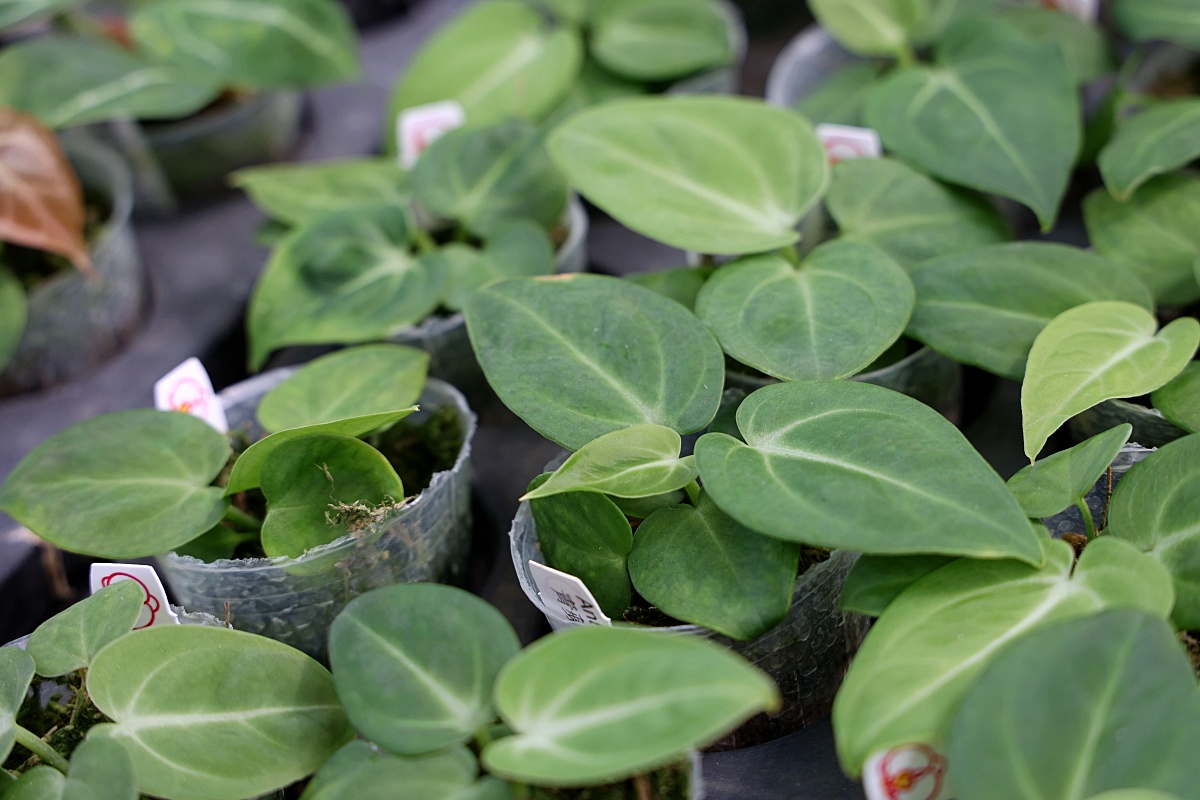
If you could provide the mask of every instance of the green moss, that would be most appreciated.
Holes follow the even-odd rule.
[[[93,726],[111,721],[97,709],[84,690],[85,670],[50,680],[36,675],[16,718],[18,724],[40,737],[56,750],[68,758]],[[18,773],[23,772],[41,763],[30,751],[16,744],[4,764],[4,768]],[[44,706],[40,699],[44,692],[50,693]],[[52,685],[60,688],[51,690]]]
[[[371,441],[388,459],[402,480],[406,495],[413,497],[428,487],[435,473],[452,469],[462,446],[465,433],[464,424],[456,407],[448,405],[433,409],[426,415],[406,418]]]

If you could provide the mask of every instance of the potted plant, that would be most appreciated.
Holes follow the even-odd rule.
[[[366,589],[403,580],[463,580],[471,538],[468,458],[475,420],[461,395],[446,383],[424,379],[427,356],[399,345],[379,345],[334,353],[300,369],[276,370],[229,389],[221,397],[232,425],[232,441],[192,415],[135,409],[89,419],[50,438],[26,457],[0,490],[0,506],[28,528],[65,549],[117,560],[156,555],[177,599],[185,606],[231,620],[236,628],[269,635],[322,658],[329,623],[344,604]]]
[[[0,221],[0,299],[0,395],[49,387],[73,378],[116,351],[140,321],[147,297],[145,281],[129,221],[132,197],[129,173],[116,155],[100,144],[78,143],[64,151],[52,133],[29,115],[0,108],[0,135],[4,143],[0,164],[8,177],[3,188],[5,215]]]
[[[286,156],[297,144],[302,106],[300,88],[353,79],[359,74],[354,29],[343,7],[332,0],[260,0],[238,4],[236,13],[189,0],[138,3],[115,23],[82,2],[31,3],[33,13],[59,21],[60,31],[7,46],[0,60],[0,103],[32,113],[54,129],[113,121],[108,135],[123,149],[136,171],[141,207],[168,212],[178,199],[209,193],[222,186],[226,171]]]

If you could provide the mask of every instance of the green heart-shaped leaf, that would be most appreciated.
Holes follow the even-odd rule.
[[[95,657],[87,677],[87,692],[98,708],[117,724],[102,731],[123,745],[133,759],[142,792],[185,800],[203,800],[216,797],[252,797],[277,790],[312,773],[354,735],[336,693],[331,675],[313,659],[279,642],[234,630],[203,626],[158,626],[134,633],[112,642]]]
[[[16,739],[15,718],[24,700],[31,681],[35,673],[35,663],[32,657],[19,647],[0,647],[0,756],[6,760]]]
[[[1086,251],[1058,244],[1024,242],[976,248],[926,262],[910,272],[918,296],[907,334],[957,361],[981,367],[996,374],[1018,380],[1024,375],[1029,352],[1039,333],[1058,315],[1078,305],[1099,300],[1124,300],[1152,309],[1154,302],[1144,286],[1126,269]]]
[[[1112,16],[1118,27],[1131,38],[1139,42],[1163,39],[1193,49],[1200,49],[1200,10],[1189,0],[1112,0]]]
[[[1050,517],[1081,501],[1112,463],[1131,435],[1134,426],[1124,423],[1088,439],[1082,443],[1023,468],[1008,480],[1008,486],[1028,516],[1034,518]]]
[[[903,333],[916,299],[912,285],[903,269],[878,248],[863,243],[834,241],[817,248],[797,269],[776,254],[751,257],[720,267],[699,293],[695,312],[714,332],[726,353],[739,361],[782,380],[814,380],[844,378],[853,375],[876,360]]]
[[[1018,559],[1038,564],[1042,557],[1041,546],[1012,495],[1001,480],[951,423],[931,408],[901,394],[869,384],[844,381],[809,381],[766,386],[747,397],[737,411],[737,423],[746,443],[724,434],[705,434],[696,445],[696,460],[706,489],[724,511],[751,528],[786,540],[878,554],[935,554]]]
[[[372,446],[356,438],[324,434],[294,438],[276,447],[263,460],[260,469],[262,491],[269,506],[262,525],[262,544],[267,556],[299,557],[306,551],[339,538],[347,532],[344,527],[331,521],[336,505],[364,504],[373,508],[385,503],[400,503],[404,498],[404,489],[400,479],[386,458]]]
[[[359,740],[349,743],[331,757],[315,774],[304,791],[301,800],[341,800],[348,797],[357,800],[393,800],[401,786],[406,796],[434,800],[451,800],[458,797],[457,793],[474,783],[477,772],[477,763],[473,754],[461,747],[430,755],[403,757],[380,751],[366,741]]]
[[[755,713],[779,708],[779,693],[769,678],[726,648],[698,637],[665,635],[657,631],[585,626],[548,636],[529,647],[507,664],[495,682],[495,703],[502,718],[515,732],[484,747],[481,760],[489,772],[512,780],[554,786],[592,785],[618,780],[671,761],[715,739]]]
[[[391,344],[382,344],[351,348],[326,355],[309,362],[263,397],[255,413],[264,429],[272,432],[393,411],[413,404],[419,397],[425,383],[429,360],[428,354],[415,348]]]
[[[104,725],[91,729],[97,732],[88,736],[72,753],[66,780],[63,786],[62,800],[138,800],[140,794],[135,765],[129,753],[122,744],[106,736],[109,726]]]
[[[799,240],[794,227],[824,191],[829,176],[825,152],[808,122],[798,115],[749,98],[678,96],[620,100],[578,113],[556,128],[546,140],[550,153],[571,184],[596,205],[633,230],[676,247],[707,253],[748,253],[784,247]]]
[[[1190,433],[1200,433],[1200,362],[1191,362],[1178,376],[1151,394],[1152,403],[1168,421]]]
[[[1136,608],[1165,617],[1174,601],[1163,568],[1125,542],[1103,536],[1088,545],[1073,572],[1074,552],[1068,544],[1055,540],[1045,541],[1047,561],[1041,569],[1009,560],[989,561],[963,559],[934,571],[902,592],[875,624],[851,666],[833,707],[833,721],[840,762],[849,774],[857,774],[870,754],[899,744],[944,741],[961,698],[1002,647],[1034,628],[1056,620],[1085,616],[1106,608]]]
[[[369,739],[398,754],[422,754],[468,740],[496,717],[492,704],[492,687],[498,671],[520,648],[516,635],[501,613],[482,600],[456,588],[434,584],[402,584],[374,590],[355,598],[335,620],[330,631],[330,657],[339,694],[355,727]]]
[[[35,661],[38,674],[47,677],[61,676],[87,666],[104,646],[131,631],[137,622],[145,600],[145,594],[137,582],[122,580],[101,589],[93,595],[80,601],[40,625],[29,638],[26,649]]]
[[[1193,318],[1179,318],[1156,333],[1156,318],[1143,308],[1125,302],[1093,302],[1060,313],[1037,337],[1029,355],[1021,396],[1025,451],[1032,463],[1050,435],[1071,417],[1107,399],[1138,396],[1159,388],[1181,372],[1194,355],[1200,342],[1200,324]]]
[[[461,310],[477,290],[490,282],[504,278],[529,277],[552,274],[555,270],[555,258],[551,241],[543,228],[527,220],[509,220],[500,224],[489,237],[482,251],[464,245],[448,244],[426,258],[434,259],[435,268],[449,270],[451,284],[444,305],[453,310]]]
[[[704,69],[729,63],[733,57],[726,20],[719,5],[703,0],[610,0],[595,6],[589,37],[589,52],[602,67],[627,79],[649,82],[673,80]]]
[[[702,494],[696,506],[678,505],[657,510],[639,526],[629,558],[629,574],[640,595],[674,618],[708,627],[734,639],[751,640],[776,627],[788,613],[794,592],[800,546],[758,534],[723,513],[708,496]]]
[[[1132,196],[1136,189],[1151,178],[1186,165],[1200,156],[1200,99],[1190,98],[1161,102],[1120,123],[1113,138],[1099,155],[1098,164],[1108,190],[1119,200],[1125,200]]]
[[[918,167],[948,181],[1017,200],[1033,209],[1045,230],[1052,227],[1082,140],[1078,97],[1062,52],[1056,44],[1032,42],[1007,26],[998,26],[985,18],[975,18],[956,25],[938,45],[936,67],[903,68],[870,93],[865,114],[869,126],[878,130],[887,148]]]
[[[863,554],[856,560],[845,580],[839,600],[839,606],[845,610],[870,616],[879,617],[899,594],[921,578],[953,561],[954,557],[930,555],[896,556],[882,556]]]
[[[586,275],[568,275],[549,278],[499,281],[476,292],[465,310],[472,345],[488,380],[502,401],[539,433],[573,451],[601,435],[634,424],[659,424],[685,434],[704,428],[715,414],[722,392],[724,365],[719,345],[696,318],[676,302],[620,279]]]
[[[1200,701],[1193,672],[1171,628],[1159,618],[1125,609],[1036,629],[1005,648],[967,691],[955,716],[948,743],[947,760],[955,766],[955,793],[981,800],[1083,800],[1105,790],[1133,786],[1190,794],[1195,792],[1194,755],[1200,744]],[[1070,675],[1069,692],[1062,686],[1063,675]]]
[[[1101,26],[1087,22],[1074,14],[1058,8],[1030,6],[1000,6],[998,15],[1001,20],[1013,26],[1030,40],[1057,44],[1062,51],[1075,84],[1081,87],[1103,76],[1114,68],[1109,43]]]
[[[16,352],[24,329],[27,315],[27,307],[26,296],[23,284],[10,269],[0,266],[0,373]]]
[[[981,245],[1007,241],[1012,237],[1004,218],[981,198],[943,185],[895,159],[851,159],[834,166],[829,192],[825,201],[831,215],[838,226],[840,238],[875,245],[908,270],[929,259]]]
[[[1200,628],[1200,578],[1196,566],[1200,561],[1200,434],[1193,434],[1166,445],[1129,470],[1117,486],[1110,505],[1108,533],[1130,542],[1160,562],[1171,573],[1177,598],[1172,620],[1182,629]]]
[[[231,450],[225,438],[202,420],[184,413],[139,409],[98,416],[72,426],[43,442],[21,461],[0,490],[0,507],[41,537],[69,551],[120,560],[164,553],[200,535],[221,520],[227,506],[221,489],[210,485],[227,462]]]
[[[231,184],[245,191],[256,205],[272,218],[297,227],[320,215],[357,205],[376,204],[406,205],[411,198],[408,174],[391,158],[373,157],[310,163],[305,162],[270,165],[240,170],[229,177]]]

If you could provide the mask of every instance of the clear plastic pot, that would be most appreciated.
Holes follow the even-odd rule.
[[[765,98],[770,104],[785,108],[792,108],[818,89],[835,73],[849,66],[866,62],[864,58],[847,51],[821,26],[815,24],[807,27],[789,42],[773,63],[766,82]]]
[[[422,410],[409,419],[419,419],[433,409],[449,405],[458,409],[465,437],[452,470],[436,474],[428,487],[400,510],[368,528],[309,551],[299,558],[280,557],[206,562],[172,552],[158,557],[159,567],[177,602],[189,609],[224,618],[228,601],[231,626],[283,642],[327,662],[327,632],[334,618],[351,599],[371,589],[403,582],[433,581],[462,584],[467,576],[472,530],[470,504],[470,451],[477,420],[461,394],[451,385],[431,378],[419,400]],[[231,430],[248,429],[261,434],[253,416],[261,397],[295,370],[279,368],[222,391]]]

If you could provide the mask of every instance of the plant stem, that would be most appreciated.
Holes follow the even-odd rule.
[[[224,519],[232,523],[238,528],[256,532],[261,530],[262,522],[252,515],[240,509],[233,505],[230,505],[225,512]]]
[[[780,249],[779,254],[792,265],[798,268],[801,261],[800,256],[795,245],[790,245]]]
[[[633,777],[633,782],[638,795],[638,800],[654,800],[654,795],[653,790],[645,774],[638,774]]]
[[[437,250],[438,246],[435,240],[431,237],[429,233],[418,226],[414,226],[411,235],[421,254],[429,253]]]
[[[1084,498],[1080,498],[1076,503],[1076,507],[1078,508],[1085,523],[1087,536],[1089,540],[1095,539],[1098,535],[1096,530],[1093,516],[1089,506]]]
[[[684,488],[692,504],[697,506],[700,496],[700,488],[697,481],[693,480],[686,486]]]
[[[14,725],[16,741],[34,754],[44,763],[57,769],[65,775],[68,770],[68,761],[48,744],[31,732],[19,725]]]
[[[910,67],[915,65],[917,61],[915,54],[908,44],[904,43],[899,46],[896,51],[896,56],[898,64],[902,67]]]

